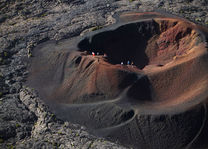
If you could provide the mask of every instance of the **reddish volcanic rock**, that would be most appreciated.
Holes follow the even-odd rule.
[[[65,71],[63,83],[55,89],[50,98],[59,99],[59,102],[72,103],[77,103],[96,102],[102,100],[109,100],[114,98],[118,96],[124,88],[133,83],[137,79],[137,75],[140,75],[141,72],[135,68],[125,68],[125,66],[117,65],[112,65],[107,62],[102,56],[96,56],[94,57],[90,55],[84,55],[78,51],[76,54],[69,55],[67,65],[70,66],[67,71],[66,69]]]

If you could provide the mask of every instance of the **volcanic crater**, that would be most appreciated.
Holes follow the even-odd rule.
[[[199,146],[199,139],[201,145],[207,145],[202,132],[207,131],[208,125],[206,120],[207,116],[208,82],[208,62],[207,43],[208,33],[207,29],[184,19],[166,14],[153,12],[141,13],[134,12],[132,13],[125,13],[120,16],[116,24],[104,28],[100,30],[89,33],[83,37],[79,37],[62,41],[58,43],[51,41],[38,46],[34,51],[33,57],[30,64],[27,84],[37,90],[42,98],[56,114],[59,118],[84,125],[94,134],[108,138],[134,148],[175,148],[194,147]]]

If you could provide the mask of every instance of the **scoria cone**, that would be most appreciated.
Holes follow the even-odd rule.
[[[67,48],[53,43],[46,44],[37,51],[31,65],[30,76],[27,83],[39,90],[40,94],[51,107],[61,118],[85,125],[94,133],[100,135],[119,141],[126,145],[138,148],[182,148],[199,146],[199,139],[204,148],[207,144],[201,140],[207,136],[201,132],[206,131],[208,126],[207,121],[208,75],[207,30],[203,27],[183,19],[165,14],[155,13],[127,13],[121,15],[119,22],[111,26],[89,34],[81,39],[70,40]],[[99,53],[99,55],[93,56],[90,52]],[[134,65],[127,65],[129,60]]]

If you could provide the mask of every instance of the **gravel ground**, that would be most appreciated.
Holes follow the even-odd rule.
[[[146,11],[159,10],[164,11],[184,17],[197,23],[208,26],[208,0],[170,0],[168,1],[162,0],[78,0],[1,0],[0,3],[0,127],[0,148],[81,148],[85,149],[90,148],[125,148],[120,145],[92,135],[88,133],[84,127],[57,119],[56,117],[40,99],[35,91],[23,85],[28,74],[27,67],[27,62],[32,55],[34,47],[41,43],[50,40],[54,40],[59,41],[64,39],[82,35],[97,28],[109,25],[115,22],[114,15],[122,12],[131,11]]]

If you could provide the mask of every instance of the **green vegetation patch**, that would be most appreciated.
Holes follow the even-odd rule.
[[[104,26],[96,26],[94,27],[93,27],[89,30],[94,31],[104,28],[102,27]]]
[[[0,139],[0,143],[4,143],[4,141],[1,137]]]
[[[202,21],[202,19],[200,18],[196,18],[195,21]]]
[[[2,94],[4,93],[0,92],[0,98],[4,95]]]
[[[16,123],[16,128],[18,128],[22,126],[18,123]]]
[[[14,146],[12,144],[8,144],[7,147],[9,149],[14,149]]]

